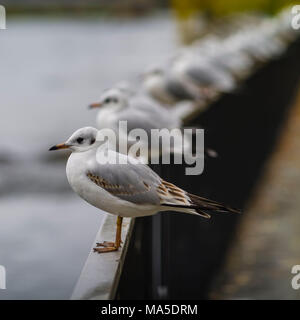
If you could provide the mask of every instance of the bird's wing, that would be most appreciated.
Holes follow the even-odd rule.
[[[119,113],[119,120],[127,120],[127,127],[128,131],[139,128],[144,129],[149,137],[151,133],[151,129],[159,129],[166,128],[170,129],[176,127],[180,127],[180,120],[162,107],[159,107],[155,104],[148,104],[136,101],[136,102],[131,104],[131,107]]]
[[[196,97],[191,93],[179,82],[173,79],[169,78],[166,82],[166,87],[167,89],[176,99],[181,100],[196,100]]]
[[[186,73],[196,82],[200,84],[198,85],[208,86],[215,85],[215,77],[212,76],[212,72],[207,71],[209,70],[204,70],[200,68],[193,66],[187,68]]]
[[[96,159],[89,163],[86,173],[87,177],[94,183],[116,197],[137,204],[142,204],[163,205],[167,204],[172,205],[189,205],[190,203],[186,192],[178,187],[161,179],[151,168],[146,165],[137,163],[117,164],[98,164]]]
[[[87,177],[94,183],[116,197],[136,204],[146,204],[159,205],[161,201],[160,197],[157,191],[157,187],[161,184],[161,178],[148,167],[142,164],[133,164],[129,163],[125,164],[103,164],[99,165],[96,160],[90,163],[86,172]]]
[[[139,205],[149,205],[160,206],[165,208],[182,209],[187,209],[190,214],[192,209],[195,213],[208,218],[211,216],[205,211],[227,212],[239,212],[239,211],[210,200],[190,194],[169,182],[163,180],[153,171],[148,166],[141,164],[104,164],[100,165],[95,161],[93,164],[89,163],[86,175],[91,181],[117,198]]]
[[[233,78],[231,74],[220,69],[212,68],[208,69],[210,70],[205,70],[204,68],[190,67],[186,71],[189,76],[197,83],[201,86],[201,85],[206,86],[211,86],[216,88],[217,89],[225,92],[234,89],[235,83]]]

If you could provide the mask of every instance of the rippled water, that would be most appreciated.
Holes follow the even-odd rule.
[[[171,54],[176,46],[174,25],[170,17],[163,15],[153,17],[127,20],[79,19],[22,18],[8,21],[7,30],[0,31],[0,88],[1,106],[0,129],[0,265],[6,266],[7,278],[7,290],[0,290],[0,299],[68,299],[93,243],[94,237],[100,226],[103,215],[99,214],[99,210],[87,204],[71,192],[65,177],[65,156],[61,153],[47,153],[49,146],[65,140],[75,129],[87,125],[94,125],[95,112],[87,111],[87,104],[96,100],[102,90],[121,80],[133,78],[150,64],[159,63]]]

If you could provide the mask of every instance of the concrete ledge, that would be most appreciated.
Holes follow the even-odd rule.
[[[125,218],[123,220],[122,237],[123,244],[119,251],[101,254],[93,253],[93,248],[97,242],[107,241],[111,241],[115,238],[116,220],[116,216],[106,214],[104,221],[96,237],[87,260],[71,297],[72,300],[98,300],[113,299],[115,295],[126,254],[135,219]]]

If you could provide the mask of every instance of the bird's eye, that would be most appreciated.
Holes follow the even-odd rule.
[[[76,140],[78,144],[81,144],[82,143],[84,139],[82,137],[78,137],[80,138],[76,138],[78,139]]]
[[[91,144],[95,143],[96,139],[95,141],[95,138],[92,138],[91,140]]]
[[[104,102],[106,103],[110,103],[111,101],[111,99],[110,98],[106,98]]]

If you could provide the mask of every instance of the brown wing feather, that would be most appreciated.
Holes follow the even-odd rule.
[[[97,185],[104,189],[110,193],[117,196],[124,195],[134,195],[147,192],[150,188],[150,187],[147,183],[143,182],[145,189],[141,190],[136,189],[131,185],[126,186],[126,189],[125,187],[118,184],[112,184],[100,177],[89,172],[88,171],[87,176],[88,178]]]
[[[162,180],[162,183],[157,187],[157,191],[160,196],[162,205],[165,202],[172,204],[173,203],[179,205],[189,205],[189,200],[185,191],[181,189],[173,184],[166,181]]]
[[[218,212],[223,212],[240,213],[241,211],[237,209],[230,207],[212,200],[208,199],[188,193],[175,185],[166,181],[162,180],[162,185],[158,186],[157,191],[160,195],[162,200],[161,204],[165,206],[185,208],[194,209],[198,213],[206,217],[209,217],[207,211],[209,212],[213,211]]]

